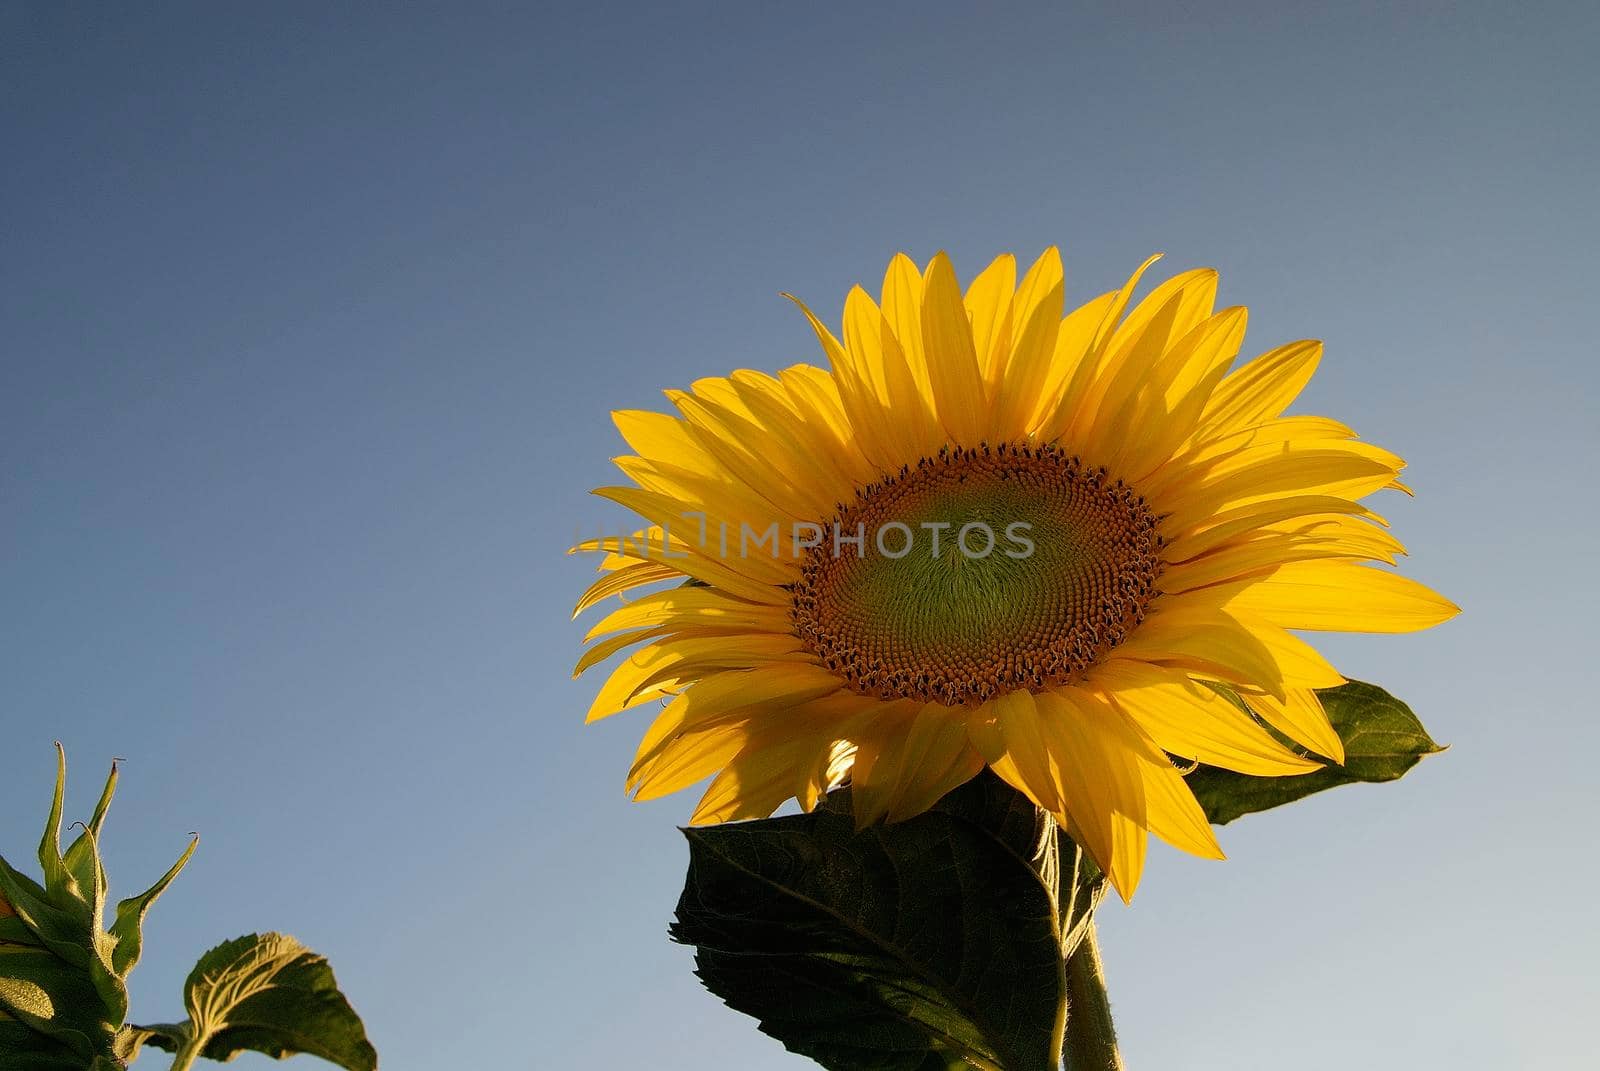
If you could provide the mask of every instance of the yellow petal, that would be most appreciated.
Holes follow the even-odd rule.
[[[1027,431],[1041,441],[1054,442],[1066,431],[1094,372],[1094,362],[1091,351],[1096,334],[1119,295],[1112,290],[1069,312],[1059,326],[1046,378],[1037,403],[1027,424]]]
[[[849,778],[852,813],[859,829],[880,821],[888,813],[895,794],[899,769],[898,755],[910,726],[920,709],[920,704],[911,700],[882,701],[873,712],[870,721],[863,722],[851,739],[856,749],[850,768]]]
[[[775,663],[816,663],[797,638],[773,634],[753,633],[733,636],[689,636],[660,641],[633,654],[616,668],[594,701],[587,720],[592,721],[636,704],[638,694],[665,682],[694,680],[727,669],[761,671],[773,667]]]
[[[1136,289],[1145,272],[1165,255],[1162,253],[1156,253],[1147,258],[1133,273],[1123,287],[1119,289],[1097,330],[1093,351],[1103,355],[1110,347],[1114,337],[1122,322],[1122,314],[1129,304]]]
[[[1293,518],[1265,526],[1259,531],[1264,535],[1275,536],[1279,534],[1341,551],[1349,558],[1368,558],[1394,564],[1398,557],[1407,554],[1404,545],[1390,533],[1364,517],[1352,515],[1336,515]]]
[[[771,529],[774,538],[766,540],[765,547],[748,548],[739,542],[746,529],[725,533],[741,553],[724,555],[708,527],[708,545],[701,545],[697,532],[692,543],[673,544],[662,560],[681,573],[747,601],[772,606],[785,605],[790,601],[782,585],[793,581],[795,568],[793,549],[794,519],[775,519],[750,537],[755,544],[762,543],[758,535]],[[602,487],[592,493],[615,502],[664,527],[681,531],[698,526],[686,504],[661,494],[634,487]]]
[[[662,628],[646,628],[609,637],[586,650],[573,670],[574,679],[579,677],[590,668],[612,657],[628,647],[665,634],[670,630]]]
[[[1182,273],[1161,284],[1133,310],[1112,339],[1096,385],[1087,394],[1085,415],[1076,426],[1085,450],[1097,457],[1106,457],[1120,436],[1145,433],[1142,425],[1117,424],[1131,402],[1143,391],[1164,400],[1168,382],[1175,369],[1164,358],[1175,343],[1210,316],[1218,275],[1212,268]]]
[[[1180,668],[1282,695],[1285,686],[1273,653],[1236,618],[1202,601],[1162,597],[1123,643],[1109,651],[1109,660],[1145,662]]]
[[[671,538],[665,541],[672,551],[683,551],[685,541],[703,551],[708,544],[700,541],[700,530],[713,531],[717,522],[725,522],[736,529],[743,523],[757,530],[788,512],[775,509],[769,501],[756,495],[742,482],[724,471],[713,474],[705,474],[660,461],[627,456],[612,459],[618,468],[644,490],[669,498],[676,507],[669,521]],[[661,525],[655,525],[648,541],[633,540],[634,545],[659,549]],[[659,561],[664,558],[658,553],[641,556]]]
[[[1343,763],[1345,755],[1343,743],[1332,726],[1315,692],[1309,689],[1290,689],[1285,699],[1281,700],[1265,695],[1243,695],[1245,702],[1270,725],[1313,752],[1327,757],[1336,763]]]
[[[1112,344],[1122,316],[1142,276],[1163,254],[1149,256],[1103,307],[1105,312],[1096,328],[1088,352],[1076,369],[1064,395],[1058,416],[1043,434],[1044,438],[1052,438],[1083,426],[1093,413],[1093,399],[1098,397],[1112,370]]]
[[[676,682],[670,673],[658,679],[652,687],[644,683],[652,668],[663,661],[659,646],[651,645],[635,653],[620,663],[598,690],[586,716],[586,722],[593,722],[653,699],[663,698],[667,693],[666,686]]]
[[[1296,775],[1318,770],[1319,764],[1299,756],[1280,744],[1246,714],[1214,690],[1190,679],[1185,672],[1133,662],[1110,660],[1093,670],[1090,683],[1128,716],[1163,750],[1184,759],[1252,775],[1269,777]]]
[[[1075,826],[1089,842],[1086,846],[1125,902],[1133,896],[1142,873],[1147,845],[1148,812],[1139,762],[1141,744],[1137,733],[1122,715],[1104,702],[1078,690],[1041,693],[1037,698],[1039,721],[1053,751],[1060,756],[1060,787],[1063,803]]]
[[[1051,752],[1042,730],[1034,695],[1026,690],[1019,690],[1007,694],[994,701],[992,707],[999,738],[1011,768],[1021,781],[1012,784],[1043,808],[1053,813],[1064,811],[1059,780],[1056,771],[1056,757]],[[1006,774],[998,765],[995,771],[1005,778]]]
[[[669,391],[668,396],[679,409],[697,440],[728,471],[785,516],[807,518],[823,515],[832,505],[831,496],[822,491],[815,478],[814,462],[800,454],[799,444],[789,442],[712,397]]]
[[[909,459],[933,455],[944,442],[943,430],[929,408],[924,392],[914,378],[894,331],[872,299],[859,286],[852,289],[846,299],[844,327],[846,344],[875,381],[883,383],[886,408],[890,416],[886,422],[899,453]]]
[[[1235,539],[1247,538],[1255,532],[1281,521],[1308,516],[1322,516],[1334,513],[1346,513],[1376,519],[1365,507],[1345,499],[1328,496],[1292,496],[1284,498],[1252,503],[1200,519],[1198,523],[1186,531],[1173,533],[1168,539],[1163,556],[1167,561],[1175,563],[1189,560]]]
[[[1177,340],[1211,316],[1219,279],[1218,272],[1212,268],[1200,268],[1179,273],[1162,282],[1137,304],[1117,328],[1107,347],[1112,351],[1123,350],[1117,357],[1125,360],[1136,347],[1148,347],[1158,354],[1163,353]]]
[[[888,798],[887,819],[893,823],[925,812],[945,795],[977,774],[984,766],[983,760],[967,741],[966,710],[928,702],[922,706],[910,723],[898,753],[894,758],[895,773],[894,787]]]
[[[972,333],[956,276],[948,257],[942,252],[934,257],[927,269],[922,312],[923,342],[926,352],[930,382],[938,418],[954,443],[963,446],[976,446],[987,437],[987,405],[974,349]]]
[[[826,444],[823,448],[830,456],[830,460],[846,477],[845,482],[853,489],[878,477],[881,472],[856,444],[854,431],[845,413],[835,378],[827,371],[812,365],[796,364],[779,372],[779,379],[790,401],[802,418]]]
[[[1368,556],[1335,539],[1320,540],[1283,533],[1274,538],[1269,536],[1224,547],[1189,561],[1167,567],[1160,577],[1160,587],[1164,592],[1179,593],[1214,584],[1227,582],[1272,569],[1290,562],[1335,558],[1352,559]]]
[[[1217,428],[1240,428],[1262,423],[1278,416],[1292,403],[1315,373],[1323,348],[1321,341],[1301,340],[1270,351],[1246,365],[1223,381],[1216,391],[1203,419],[1205,426]]]
[[[841,404],[859,449],[880,472],[893,471],[906,461],[899,457],[883,409],[884,400],[877,385],[873,384],[855,358],[803,302],[791,295],[785,295],[798,306],[806,317],[829,359]]]
[[[1291,629],[1384,633],[1419,632],[1457,615],[1460,608],[1422,584],[1379,567],[1343,562],[1314,561],[1286,564],[1261,581],[1245,588],[1228,600],[1226,607],[1244,614],[1256,615],[1281,627]]]
[[[791,633],[788,610],[782,607],[757,605],[731,598],[709,588],[684,587],[650,594],[607,614],[586,634],[585,643],[607,633],[636,628],[659,626],[692,627],[714,627],[782,633]]]
[[[782,804],[795,795],[798,788],[797,770],[809,769],[833,742],[823,737],[800,737],[776,743],[745,747],[710,784],[690,819],[692,826],[767,817]]]
[[[975,349],[989,397],[996,397],[1001,377],[1006,371],[1013,327],[1013,298],[1016,280],[1016,259],[1010,254],[1003,254],[997,258],[969,284],[964,301],[972,326]]]
[[[792,719],[750,728],[750,740],[708,788],[690,821],[696,825],[765,817],[791,797],[808,796],[814,805],[818,778],[826,778],[841,753],[840,747],[882,703],[855,695],[825,698],[794,709]]]
[[[1184,399],[1196,399],[1199,405],[1193,421],[1198,420],[1216,387],[1225,376],[1243,341],[1248,321],[1248,309],[1232,305],[1198,322],[1175,341],[1162,361],[1164,366],[1156,371],[1156,378],[1165,384],[1166,399],[1175,404]]]
[[[640,457],[666,461],[680,466],[691,467],[696,460],[703,465],[709,465],[711,460],[684,422],[668,414],[641,410],[619,410],[612,413],[613,421],[624,439]]]
[[[1251,459],[1249,465],[1221,476],[1146,494],[1157,510],[1167,515],[1162,522],[1165,531],[1181,532],[1201,521],[1246,504],[1281,497],[1320,495],[1357,499],[1382,488],[1395,475],[1389,466],[1349,451],[1335,450],[1286,451]]]
[[[922,274],[910,257],[902,252],[893,257],[884,276],[880,303],[884,317],[897,339],[924,397],[930,397],[925,350],[922,339],[921,319],[924,287]]]
[[[1322,434],[1321,423],[1291,416],[1217,438],[1195,440],[1195,444],[1140,484],[1149,496],[1158,496],[1176,484],[1216,484],[1224,479],[1269,465],[1303,459],[1343,455],[1366,460],[1393,474],[1404,468],[1404,461],[1393,453],[1349,437]]]
[[[1325,657],[1306,641],[1278,626],[1236,609],[1230,612],[1269,653],[1275,663],[1286,690],[1332,688],[1346,683],[1346,679]]]
[[[778,450],[776,461],[784,466],[784,472],[792,481],[812,489],[829,506],[855,489],[855,466],[841,465],[842,444],[827,421],[810,419],[778,379],[750,370],[736,370],[728,379],[743,409],[750,414],[749,420],[758,430],[757,435],[773,440]]]
[[[1138,757],[1138,766],[1142,777],[1148,827],[1155,834],[1174,847],[1202,858],[1219,860],[1225,858],[1207,817],[1182,776],[1163,755],[1141,752]]]
[[[653,562],[639,562],[614,571],[597,579],[583,594],[575,607],[574,616],[608,598],[621,595],[639,586],[674,579],[682,579],[683,575],[674,568]]]
[[[651,763],[631,783],[633,798],[640,803],[659,798],[687,787],[721,771],[744,749],[748,740],[747,725],[742,721],[713,724],[699,730],[687,732],[675,737],[661,748]]]
[[[671,740],[684,733],[699,730],[716,721],[775,708],[787,710],[838,691],[842,683],[836,676],[820,668],[799,664],[765,667],[761,671],[741,670],[718,673],[695,682],[670,702],[643,737],[637,751],[628,782],[630,788],[647,773],[652,763]]]
[[[835,380],[828,370],[802,363],[789,366],[781,371],[778,378],[793,405],[808,423],[815,423],[819,434],[826,432],[832,441],[844,446],[851,442],[853,435]],[[845,463],[849,458],[840,458]]]
[[[1019,332],[998,391],[992,417],[994,432],[991,437],[1004,441],[1015,440],[1025,435],[1028,423],[1050,370],[1061,319],[1063,300],[1062,270],[1058,252],[1051,248],[1031,270],[1017,294]]]
[[[806,459],[808,470],[831,504],[847,499],[858,485],[862,472],[859,466],[845,462],[855,452],[847,449],[828,419],[809,410],[782,381],[748,370],[738,370],[730,377],[746,404],[762,423],[784,442],[797,456]]]
[[[1132,393],[1116,419],[1125,427],[1149,430],[1113,441],[1114,451],[1105,464],[1113,471],[1125,472],[1130,480],[1138,481],[1170,459],[1192,435],[1217,384],[1221,381],[1243,341],[1247,318],[1246,309],[1233,306],[1196,325],[1163,356],[1140,389]]]

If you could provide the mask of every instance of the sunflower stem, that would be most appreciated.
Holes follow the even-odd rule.
[[[1091,922],[1066,965],[1068,1011],[1063,1049],[1064,1071],[1126,1071],[1117,1046],[1101,956],[1094,926]]]
[[[205,1047],[209,1040],[209,1034],[201,1032],[193,1023],[183,1023],[181,1042],[174,1051],[174,1058],[168,1071],[189,1071],[202,1056]]]
[[[170,1071],[188,1071],[193,1066],[199,1052],[190,1045],[184,1045],[175,1055]]]

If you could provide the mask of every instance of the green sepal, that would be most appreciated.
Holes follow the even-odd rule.
[[[70,910],[72,902],[84,903],[75,883],[65,867],[60,850],[60,828],[64,807],[66,764],[63,745],[57,740],[56,745],[58,766],[51,807],[37,853],[44,879],[43,887],[51,901],[62,910]]]
[[[790,1049],[836,1071],[930,1071],[966,1067],[1027,1071],[1055,1071],[1061,1047],[1066,1014],[1064,961],[1104,889],[1104,880],[1048,817],[987,771],[922,815],[899,823],[856,829],[847,788],[835,791],[811,814],[684,830],[692,857],[671,937],[696,947],[696,971],[706,987]]]
[[[80,890],[94,887],[97,881],[103,885],[104,875],[100,868],[97,846],[108,810],[113,798],[119,777],[118,763],[114,761],[106,782],[89,823],[67,849],[62,858],[67,873],[71,875]],[[64,766],[61,771],[64,777]]]
[[[1407,705],[1377,685],[1353,680],[1342,686],[1317,692],[1324,708],[1345,749],[1345,761],[1305,774],[1283,777],[1256,777],[1202,765],[1185,778],[1211,822],[1222,825],[1246,814],[1281,806],[1309,795],[1346,784],[1397,780],[1415,766],[1424,756],[1442,751]]]
[[[243,936],[218,946],[202,956],[187,979],[185,997],[189,1018],[184,1023],[135,1027],[131,1031],[137,1041],[172,1052],[182,1052],[224,1062],[247,1050],[279,1058],[302,1053],[315,1055],[349,1071],[376,1071],[378,1056],[367,1038],[362,1022],[339,989],[329,963],[290,936],[269,933]]]
[[[113,968],[118,975],[125,978],[137,964],[142,952],[142,925],[149,908],[185,867],[197,849],[198,840],[195,836],[184,852],[162,877],[142,893],[118,903],[109,933],[114,942],[111,956]]]
[[[0,893],[10,904],[15,914],[13,919],[0,921],[9,926],[19,923],[27,928],[27,940],[20,942],[35,944],[49,949],[71,965],[86,969],[91,955],[86,920],[55,907],[48,892],[27,876],[16,870],[0,855]]]

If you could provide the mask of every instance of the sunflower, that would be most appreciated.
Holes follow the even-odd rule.
[[[1211,828],[1174,760],[1265,776],[1302,774],[1344,755],[1315,692],[1345,680],[1297,631],[1407,632],[1433,626],[1458,612],[1448,600],[1387,568],[1404,549],[1360,499],[1398,483],[1403,461],[1329,418],[1284,414],[1318,366],[1321,343],[1298,340],[1235,367],[1247,320],[1242,306],[1213,311],[1218,275],[1209,268],[1181,273],[1131,302],[1150,257],[1124,285],[1064,314],[1061,256],[1048,249],[1017,282],[1014,256],[999,256],[964,289],[944,253],[920,269],[903,253],[890,262],[878,301],[858,286],[846,297],[839,335],[796,299],[820,342],[829,367],[798,364],[773,376],[745,369],[666,393],[677,415],[622,410],[613,417],[634,454],[616,460],[631,484],[596,491],[644,518],[643,530],[578,545],[607,554],[578,611],[648,585],[594,624],[578,674],[632,647],[598,692],[589,719],[663,700],[626,781],[636,799],[652,799],[713,777],[691,821],[711,823],[767,816],[791,797],[806,809],[848,775],[858,822],[907,819],[987,767],[1052,815],[1097,862],[1126,900],[1140,880],[1148,832],[1199,856],[1222,858]]]

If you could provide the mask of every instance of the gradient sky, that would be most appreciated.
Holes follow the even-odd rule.
[[[1597,366],[1592,342],[1599,22],[1594,5],[1225,5],[979,13],[979,5],[788,6],[166,4],[119,6],[3,2],[0,30],[0,849],[25,858],[43,820],[57,737],[70,749],[74,817],[87,814],[110,756],[128,759],[107,852],[120,893],[155,877],[198,828],[201,851],[150,919],[148,957],[134,977],[136,1018],[173,1019],[186,969],[209,944],[261,927],[291,931],[330,957],[390,1068],[805,1068],[700,988],[665,930],[681,883],[691,794],[630,805],[621,787],[644,716],[580,724],[595,682],[569,680],[581,632],[568,613],[592,566],[561,551],[622,514],[587,495],[623,448],[606,415],[704,375],[821,359],[784,289],[833,312],[855,280],[875,282],[892,253],[949,251],[966,274],[1000,251],[1063,247],[1070,302],[1115,286],[1149,251],[1223,272],[1222,302],[1251,306],[1250,352],[1309,335],[1329,348],[1302,408],[1335,416],[1408,458],[1418,497],[1382,503],[1414,555],[1406,570],[1463,605],[1459,620],[1416,637],[1342,638],[1323,645],[1349,673],[1390,686],[1452,747],[1395,785],[1343,789],[1224,829],[1225,864],[1157,848],[1135,905],[1102,913],[1112,993],[1133,1070],[1574,1067],[1593,1051],[1598,863],[1584,829],[1596,810]]]

